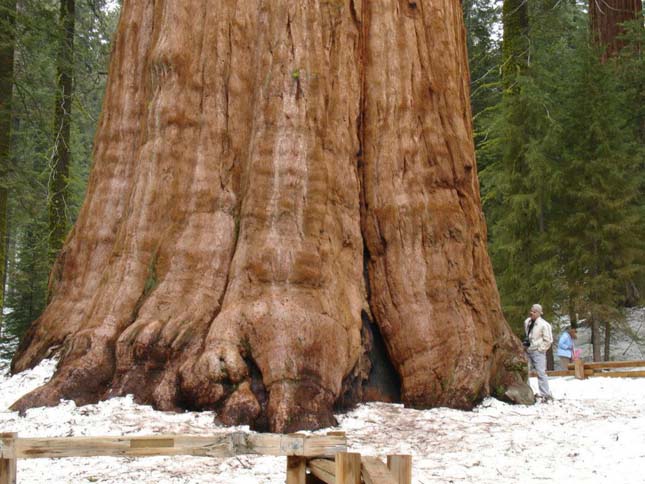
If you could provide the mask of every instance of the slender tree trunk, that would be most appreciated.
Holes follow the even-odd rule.
[[[589,15],[594,39],[597,43],[605,48],[602,55],[603,62],[619,51],[624,45],[624,41],[619,38],[624,31],[620,24],[626,21],[635,20],[641,18],[642,4],[642,0],[589,0]]]
[[[7,275],[6,270],[7,270],[8,244],[8,189],[4,187],[0,187],[0,287],[0,334],[2,334],[2,330],[4,323],[4,307],[6,280]]]
[[[54,122],[54,150],[51,165],[49,188],[49,263],[53,264],[62,246],[68,231],[68,220],[67,205],[69,197],[69,172],[71,157],[70,135],[73,87],[73,68],[75,17],[75,0],[60,0],[60,23],[61,33],[59,50],[57,62],[57,74],[58,88],[56,98]],[[52,273],[53,278],[57,278],[58,274]]]
[[[401,384],[401,400],[410,405],[470,408],[491,392],[509,400],[528,402],[533,397],[523,379],[523,350],[504,320],[486,248],[486,232],[479,195],[471,127],[464,29],[459,1],[275,1],[124,1],[94,155],[88,194],[75,227],[56,263],[55,295],[44,314],[32,325],[13,361],[13,372],[35,365],[51,347],[63,344],[60,365],[52,381],[15,403],[15,408],[57,404],[61,396],[82,403],[125,393],[163,409],[216,409],[221,421],[281,432],[333,424],[332,407],[349,393],[360,399],[371,368],[368,325],[377,324]]]
[[[503,35],[502,50],[502,78],[507,94],[515,92],[514,86],[516,76],[524,71],[528,65],[529,47],[529,42],[528,33],[529,25],[528,2],[524,0],[504,0],[502,10]]]
[[[5,295],[7,258],[8,232],[9,177],[11,170],[10,156],[12,111],[14,54],[15,42],[15,22],[16,4],[15,0],[0,0],[0,330],[3,326],[3,315]]]
[[[604,342],[604,361],[610,361],[610,353],[611,331],[611,325],[609,321],[604,322],[604,331],[605,335]]]
[[[591,319],[592,323],[591,327],[592,329],[592,341],[593,357],[593,361],[601,361],[601,349],[600,326],[600,321],[596,317],[592,316]]]

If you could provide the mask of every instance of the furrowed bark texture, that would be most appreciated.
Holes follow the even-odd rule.
[[[161,409],[216,409],[222,422],[284,432],[333,424],[332,408],[350,392],[357,399],[369,374],[370,338],[362,319],[377,324],[401,383],[402,401],[416,406],[447,405],[468,409],[492,391],[512,400],[522,400],[522,350],[503,318],[487,254],[471,134],[465,43],[459,3],[451,0],[424,2],[339,0],[286,2],[185,0],[124,2],[112,62],[106,99],[96,141],[94,166],[85,205],[51,276],[56,295],[40,319],[33,324],[13,362],[13,371],[29,368],[61,344],[61,361],[52,381],[16,402],[15,408],[57,404],[61,397],[84,403],[128,393]]]
[[[589,0],[589,13],[591,26],[595,41],[605,49],[602,55],[602,60],[605,61],[610,57],[618,53],[626,42],[619,37],[624,33],[624,29],[621,25],[623,22],[641,19],[642,5],[642,0]]]

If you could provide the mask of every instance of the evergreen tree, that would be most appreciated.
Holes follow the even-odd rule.
[[[29,322],[26,318],[42,309],[46,299],[46,289],[48,273],[47,254],[47,208],[48,160],[51,155],[52,126],[55,88],[56,31],[51,27],[57,25],[55,3],[48,1],[21,0],[18,4],[16,23],[16,55],[14,85],[15,95],[11,151],[14,167],[13,195],[10,201],[11,227],[8,280],[7,306],[10,312],[7,316],[7,326],[12,334],[19,335]]]
[[[42,216],[47,212],[35,213],[34,218],[19,226],[17,233],[13,234],[16,246],[20,248],[19,257],[15,262],[10,289],[7,295],[7,304],[13,309],[7,316],[7,325],[8,333],[20,337],[23,333],[27,324],[37,318],[43,310],[46,304],[47,278],[49,267],[45,256],[48,250],[47,239],[42,237],[42,234],[47,232],[47,218]]]
[[[496,0],[463,0],[462,5],[467,35],[467,41],[471,82],[471,98],[475,135],[475,142],[477,149],[486,139],[486,119],[489,112],[501,100],[500,68],[501,59],[500,42],[496,30],[501,19],[501,10]],[[487,166],[488,160],[483,151],[479,151],[477,162],[480,170]]]
[[[0,335],[3,331],[3,320],[6,278],[8,235],[8,207],[10,183],[9,176],[11,170],[10,151],[13,91],[13,74],[15,39],[15,21],[16,5],[15,0],[0,0]]]
[[[71,127],[74,63],[75,4],[75,0],[60,0],[60,30],[59,49],[57,57],[57,89],[55,101],[53,134],[54,138],[54,144],[53,155],[50,169],[48,211],[49,209],[49,263],[53,263],[64,242],[68,228],[69,173],[71,161]]]
[[[642,213],[639,209],[639,168],[643,166],[638,146],[629,128],[628,99],[616,74],[614,63],[603,65],[597,50],[583,44],[571,58],[566,83],[559,84],[557,115],[560,122],[553,143],[559,150],[559,178],[565,181],[553,204],[560,209],[553,211],[554,222],[550,238],[556,245],[567,289],[567,299],[577,312],[581,312],[589,316],[594,325],[594,360],[600,359],[599,323],[604,322],[608,334],[610,322],[620,322],[626,283],[637,278],[645,258],[642,241],[645,234]]]
[[[547,310],[552,309],[560,313],[592,315],[602,321],[619,321],[626,285],[642,277],[643,261],[642,149],[633,120],[642,109],[633,100],[638,87],[628,87],[639,82],[637,62],[618,61],[602,65],[597,51],[591,43],[586,12],[574,3],[559,3],[555,5],[532,4],[530,8],[529,48],[526,68],[517,63],[517,56],[505,51],[504,63],[515,62],[516,68],[504,67],[505,96],[491,117],[487,118],[488,140],[480,150],[493,160],[481,173],[486,212],[489,223],[491,252],[505,311],[510,321],[519,323],[528,304],[540,300]],[[505,42],[516,27],[511,23]]]
[[[549,168],[532,149],[544,123],[542,100],[531,77],[534,66],[529,64],[532,53],[529,49],[529,4],[521,0],[506,0],[503,5],[502,82],[504,89],[502,100],[495,115],[490,118],[489,138],[480,151],[491,160],[481,173],[484,196],[489,221],[490,249],[506,316],[520,334],[527,306],[540,300],[545,308],[550,308],[553,298],[550,274],[553,270],[551,259],[544,249],[546,216],[545,209],[549,196],[549,188],[544,177]]]
[[[11,237],[8,254],[8,283],[7,306],[11,312],[6,319],[13,334],[21,334],[25,327],[38,316],[46,301],[47,282],[50,269],[48,261],[48,244],[49,236],[47,199],[50,180],[49,166],[54,150],[53,118],[57,88],[56,82],[57,51],[59,32],[57,28],[60,4],[54,1],[19,0],[16,27],[16,57],[14,117],[11,152],[15,167],[13,191],[9,209],[11,214]],[[118,18],[118,9],[107,9],[107,2],[95,0],[77,3],[74,62],[75,80],[70,131],[71,162],[67,178],[69,193],[66,206],[70,222],[74,221],[84,194],[90,165],[94,132],[100,110],[106,77],[111,38]]]

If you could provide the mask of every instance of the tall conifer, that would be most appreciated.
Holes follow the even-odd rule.
[[[6,277],[5,270],[7,266],[8,226],[9,176],[11,169],[10,153],[12,112],[14,52],[15,44],[15,20],[16,4],[15,0],[0,0],[0,332],[2,332]]]
[[[75,0],[60,0],[60,40],[57,65],[57,78],[58,88],[55,101],[54,132],[54,151],[52,159],[49,186],[49,238],[50,242],[49,253],[50,265],[54,261],[62,245],[68,230],[69,211],[67,206],[69,199],[69,173],[71,161],[71,124],[74,60]]]
[[[529,64],[523,73],[505,80],[505,96],[489,126],[490,139],[483,149],[496,160],[481,173],[491,236],[491,250],[505,309],[510,320],[519,321],[526,304],[538,299],[561,314],[594,315],[604,321],[619,321],[626,285],[643,276],[643,211],[639,196],[642,191],[642,155],[633,121],[640,109],[630,99],[635,90],[619,74],[625,64],[613,63],[601,64],[598,52],[590,44],[586,13],[571,4],[562,2],[548,8],[536,3],[531,8]]]

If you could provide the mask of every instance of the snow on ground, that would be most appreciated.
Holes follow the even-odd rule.
[[[413,482],[418,484],[437,483],[533,483],[556,482],[589,483],[642,483],[645,466],[645,379],[621,379],[599,378],[580,381],[568,377],[549,380],[556,402],[529,406],[513,406],[488,398],[472,412],[440,408],[422,411],[405,408],[401,405],[375,403],[363,404],[347,414],[337,415],[339,427],[320,431],[345,430],[352,451],[384,458],[387,454],[406,453],[413,455]],[[54,371],[55,363],[49,359],[33,370],[10,377],[6,374],[6,360],[0,367],[0,432],[17,431],[22,437],[42,437],[96,435],[144,435],[164,433],[210,434],[232,430],[215,424],[211,412],[177,414],[154,411],[150,407],[134,404],[131,398],[116,398],[94,405],[79,407],[69,401],[56,407],[31,409],[23,418],[7,407],[20,396],[46,381]],[[175,456],[171,457],[34,459],[18,461],[18,483],[140,483],[183,484],[208,482],[215,483],[284,483],[286,459],[282,457],[242,456],[224,459]]]

